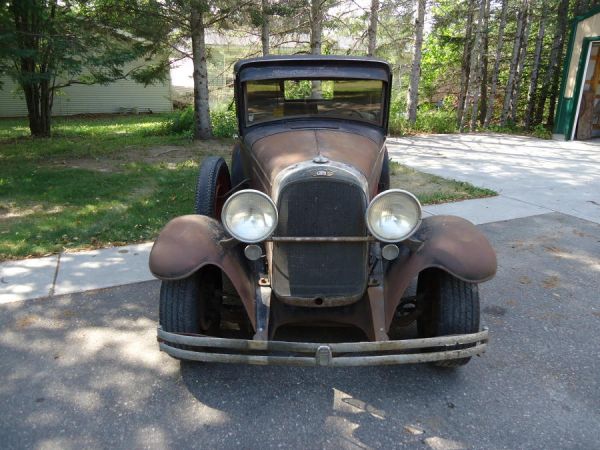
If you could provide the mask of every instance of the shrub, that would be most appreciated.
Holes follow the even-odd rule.
[[[403,135],[421,133],[437,133],[448,134],[457,132],[456,116],[454,111],[441,110],[432,110],[423,112],[419,111],[417,115],[417,119],[414,125],[410,125],[408,121],[402,113],[395,115],[390,115],[390,124],[389,128],[391,134]]]
[[[211,112],[211,124],[214,137],[233,137],[238,131],[238,124],[235,110],[231,110],[223,108]]]
[[[538,124],[533,128],[532,133],[533,136],[542,139],[552,139],[552,132],[546,128],[543,124]]]
[[[167,122],[165,128],[166,134],[186,134],[191,137],[193,135],[194,115],[194,111],[193,106],[188,106],[187,108],[174,112]]]
[[[237,132],[237,120],[235,110],[230,110],[223,107],[218,107],[211,112],[211,124],[214,137],[233,137]],[[174,112],[170,117],[165,125],[164,134],[187,135],[191,138],[193,136],[194,124],[194,110],[193,106],[189,106],[184,109]]]

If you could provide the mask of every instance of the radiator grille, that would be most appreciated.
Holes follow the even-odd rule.
[[[363,242],[317,243],[284,243],[280,242],[273,245],[273,261],[272,280],[275,293],[281,297],[312,298],[353,297],[362,295],[366,286],[367,244]],[[285,186],[280,193],[278,202],[279,222],[275,235],[284,237],[366,236],[364,193],[359,185],[347,179],[325,178],[317,178],[308,176]]]

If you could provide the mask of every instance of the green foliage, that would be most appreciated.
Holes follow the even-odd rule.
[[[237,119],[235,110],[231,110],[222,106],[214,109],[211,113],[211,124],[214,137],[233,137],[238,131]],[[173,113],[165,124],[163,131],[167,134],[185,136],[190,138],[193,136],[194,120],[194,110],[193,106],[188,106],[187,108]]]
[[[115,13],[101,13],[114,9],[113,0],[105,0],[65,2],[54,0],[11,0],[3,2],[0,15],[0,75],[8,75],[16,81],[25,95],[29,108],[30,129],[33,135],[46,137],[50,135],[50,112],[56,90],[75,84],[105,84],[121,79],[130,78],[144,84],[166,80],[168,73],[168,60],[164,52],[158,51],[161,47],[128,33],[126,17]],[[161,31],[157,24],[152,29],[156,40],[160,41]],[[134,63],[143,59],[144,63]]]
[[[537,124],[532,130],[531,133],[533,136],[542,139],[548,139],[546,140],[552,139],[552,132],[545,125],[541,124]]]
[[[508,121],[506,125],[502,126],[497,124],[493,124],[488,127],[488,131],[499,133],[519,135],[531,136],[542,139],[552,139],[552,133],[544,124],[539,124],[534,127],[530,130],[516,124],[514,122]]]
[[[390,104],[390,111],[389,130],[391,134],[398,135],[406,135],[422,133],[441,133],[445,134],[458,132],[457,125],[456,114],[450,107],[450,100],[444,102],[442,108],[429,104],[423,104],[419,106],[416,123],[412,126],[405,117],[406,103],[404,97],[399,97]]]
[[[311,94],[311,82],[308,80],[285,80],[284,85],[284,94],[286,99],[302,99],[309,98]]]
[[[171,118],[165,125],[165,132],[168,134],[185,134],[191,138],[193,136],[194,118],[194,110],[193,106],[189,106],[184,109],[177,111],[172,114]]]

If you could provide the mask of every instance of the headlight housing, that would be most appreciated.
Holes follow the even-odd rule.
[[[242,242],[251,244],[261,242],[270,236],[274,231],[277,225],[278,219],[278,214],[275,205],[269,197],[263,193],[255,190],[247,189],[235,193],[228,198],[223,207],[221,216],[224,227],[231,236]]]
[[[414,233],[420,224],[422,215],[421,206],[417,198],[412,194],[406,191],[399,189],[391,189],[378,194],[371,202],[367,210],[366,216],[367,226],[374,237],[379,240],[385,242],[398,242],[406,239]]]

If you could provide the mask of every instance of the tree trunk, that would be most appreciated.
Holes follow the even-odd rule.
[[[469,0],[468,7],[467,21],[461,66],[461,80],[457,110],[457,126],[460,128],[463,122],[463,114],[464,116],[466,97],[470,74],[470,59],[472,44],[474,12],[476,0]]]
[[[17,46],[24,50],[23,55],[15,62],[20,68],[19,82],[24,94],[27,107],[30,132],[33,137],[49,137],[51,133],[51,120],[52,92],[50,88],[48,77],[53,75],[48,72],[49,66],[45,59],[39,60],[40,42],[41,36],[39,30],[40,22],[42,22],[41,9],[29,2],[13,1],[10,5],[17,32]],[[52,10],[52,16],[54,15],[55,3],[48,5]]]
[[[375,56],[377,40],[378,10],[379,12],[379,0],[372,0],[371,3],[370,15],[370,19],[368,31],[368,49],[367,56]]]
[[[323,6],[324,0],[311,0],[311,6],[310,17],[311,21],[310,46],[310,52],[314,55],[320,55],[322,51],[322,34],[323,12]],[[316,99],[322,99],[321,80],[313,80],[311,83],[311,98]]]
[[[527,54],[527,47],[530,29],[529,11],[528,8],[525,12],[524,22],[525,21],[524,29],[521,40],[521,46],[519,56],[519,62],[515,76],[514,91],[511,100],[511,108],[510,112],[511,120],[514,124],[517,122],[518,107],[520,95],[521,84],[525,62]]]
[[[471,100],[472,106],[470,126],[470,130],[474,131],[477,123],[479,103],[479,96],[481,87],[482,69],[482,36],[484,24],[484,19],[486,4],[486,0],[480,0],[475,37],[471,54],[470,75],[471,73],[468,92]]]
[[[407,118],[410,124],[415,124],[417,115],[418,97],[418,91],[421,67],[422,52],[424,21],[426,4],[426,0],[417,0],[417,8],[415,20],[415,38],[413,59],[412,62],[409,86],[407,94]]]
[[[539,68],[541,60],[541,53],[545,32],[545,28],[547,17],[545,13],[546,2],[542,0],[540,15],[539,24],[534,53],[534,58],[531,73],[527,99],[527,107],[524,119],[524,124],[525,128],[530,129],[534,112],[537,87],[537,81],[539,72]]]
[[[562,53],[564,44],[564,38],[566,31],[568,17],[569,0],[562,0],[557,9],[557,21],[549,61],[541,87],[540,95],[538,99],[533,126],[542,123],[546,101],[549,95],[550,89],[554,87],[555,73],[558,80],[559,78],[559,63],[562,57]]]
[[[524,29],[526,12],[528,0],[522,0],[521,6],[517,15],[517,27],[514,42],[513,49],[509,71],[509,75],[505,92],[503,107],[500,120],[502,126],[506,125],[513,98],[513,93],[515,85],[515,79],[519,62],[519,58],[521,49],[521,42]]]
[[[192,6],[190,25],[192,45],[194,92],[194,110],[195,120],[194,139],[208,139],[212,137],[212,132],[210,118],[208,80],[207,62],[205,40],[205,32],[203,20],[203,13],[198,5]]]
[[[322,0],[311,0],[310,25],[311,26],[310,33],[310,53],[316,55],[320,55],[322,51],[322,27],[323,17]]]
[[[488,69],[489,59],[488,55],[489,51],[489,18],[490,14],[491,0],[486,0],[486,1],[482,39],[483,39],[482,43],[481,76],[481,84],[480,97],[481,97],[479,109],[479,121],[482,126],[484,123],[487,107],[488,73]]]
[[[262,17],[261,36],[262,50],[263,56],[269,55],[270,51],[270,21],[269,0],[261,0],[261,7],[262,5],[261,13]]]
[[[488,127],[492,118],[494,110],[494,105],[498,81],[499,71],[504,40],[504,31],[506,24],[508,0],[503,0],[498,33],[498,41],[496,49],[494,65],[490,90],[489,100],[488,100],[484,123],[483,122],[484,127]]]

